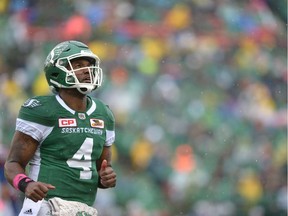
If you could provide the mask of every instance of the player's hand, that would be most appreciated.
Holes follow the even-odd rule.
[[[108,166],[107,161],[108,160],[103,160],[101,165],[101,169],[99,171],[100,181],[103,186],[108,188],[109,187],[115,187],[116,185],[116,174],[111,166]]]
[[[55,189],[55,185],[54,187],[53,185],[41,182],[30,182],[27,186],[25,192],[25,196],[30,199],[34,201],[35,202],[39,202],[37,201],[41,200],[46,197],[47,194],[49,190],[54,189]]]

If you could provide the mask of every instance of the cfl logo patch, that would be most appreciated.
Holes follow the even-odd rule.
[[[91,127],[96,128],[104,128],[104,121],[100,119],[90,119],[90,123]]]
[[[59,127],[76,127],[77,125],[76,119],[72,118],[60,118],[59,120],[58,118]]]

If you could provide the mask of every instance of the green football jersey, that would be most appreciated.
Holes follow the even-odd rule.
[[[24,103],[19,112],[16,125],[17,130],[29,135],[40,142],[35,154],[29,165],[29,176],[34,180],[52,184],[57,188],[49,191],[46,198],[59,197],[66,200],[77,201],[85,203],[91,206],[94,203],[97,191],[98,178],[98,174],[96,166],[96,160],[100,157],[103,147],[112,145],[115,139],[115,122],[114,117],[110,109],[102,101],[88,96],[87,108],[86,112],[77,112],[68,107],[62,99],[58,95],[40,96],[31,98]]]

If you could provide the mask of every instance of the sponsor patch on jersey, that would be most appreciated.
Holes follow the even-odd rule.
[[[35,99],[28,99],[28,100],[24,102],[23,107],[27,107],[32,108],[36,107],[41,106],[41,105],[40,101],[39,101]]]
[[[77,125],[76,119],[74,118],[60,118],[59,120],[58,118],[59,126],[60,127],[76,127]]]
[[[100,119],[90,119],[90,123],[91,127],[96,128],[104,128],[104,121]]]

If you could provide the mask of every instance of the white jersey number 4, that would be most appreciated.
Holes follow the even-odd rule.
[[[80,179],[91,179],[92,177],[92,173],[91,169],[92,165],[91,157],[93,146],[93,138],[86,138],[85,140],[78,151],[74,154],[72,158],[67,160],[67,163],[69,167],[74,168],[81,168],[84,170],[80,171]]]

